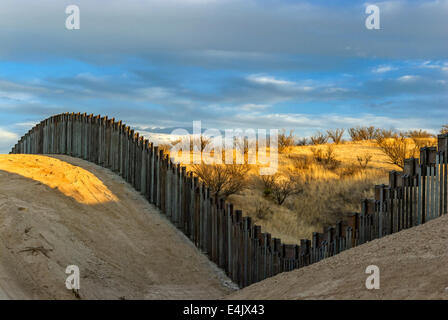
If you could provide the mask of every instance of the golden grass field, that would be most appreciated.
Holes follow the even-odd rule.
[[[259,165],[252,165],[248,175],[247,187],[239,193],[230,196],[228,200],[234,204],[234,208],[242,210],[244,215],[252,217],[254,223],[262,226],[263,231],[271,233],[273,237],[280,238],[285,243],[299,243],[300,239],[311,238],[313,231],[322,232],[323,227],[335,224],[339,220],[343,219],[350,213],[360,211],[361,200],[365,198],[372,198],[375,184],[388,184],[388,171],[401,169],[397,166],[388,163],[388,158],[381,150],[374,141],[348,141],[341,144],[328,144],[313,146],[297,146],[289,147],[279,154],[278,165],[278,173],[285,176],[298,176],[302,182],[303,192],[299,194],[290,196],[282,205],[278,205],[268,197],[264,196],[264,187],[259,175]],[[330,165],[318,162],[313,155],[313,150],[321,149],[325,153],[329,147],[332,148],[337,165]],[[365,168],[361,168],[358,157],[365,157],[369,155],[371,159]],[[192,165],[184,164],[190,171]]]
[[[280,206],[264,197],[262,187],[257,183],[256,172],[251,177],[253,182],[241,193],[230,196],[229,200],[234,204],[236,208],[242,209],[244,214],[252,217],[255,223],[261,225],[264,230],[281,239],[285,243],[299,243],[300,239],[311,238],[312,232],[322,231],[323,227],[334,224],[352,212],[359,212],[362,198],[373,198],[374,185],[388,182],[388,170],[400,170],[397,166],[389,164],[387,156],[376,146],[375,142],[362,141],[360,142],[347,142],[343,144],[333,145],[335,157],[341,163],[335,168],[326,166],[313,161],[313,148],[319,148],[326,150],[328,145],[314,146],[294,146],[279,155],[279,172],[285,171],[294,172],[302,176],[305,183],[303,193],[291,196]],[[372,159],[364,170],[359,167],[358,156],[362,156],[371,155]],[[311,159],[308,164],[296,166],[297,161],[304,158]],[[266,209],[268,213],[263,217],[259,213]],[[305,159],[298,163],[306,162]]]

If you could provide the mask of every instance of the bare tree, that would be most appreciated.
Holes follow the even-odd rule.
[[[295,141],[293,133],[293,130],[290,130],[288,135],[287,133],[286,135],[286,130],[284,129],[282,129],[280,133],[278,135],[278,151],[281,153],[287,150],[289,147],[294,146]]]
[[[365,170],[367,167],[372,158],[372,155],[368,154],[363,156],[358,156],[357,159],[359,164],[361,168],[361,169]]]
[[[328,140],[328,136],[323,133],[322,133],[318,131],[315,135],[310,137],[311,141],[312,144],[314,145],[325,144]]]
[[[345,129],[341,128],[342,129],[327,130],[327,134],[330,139],[336,144],[341,144],[339,143],[343,142],[342,138],[345,131]]]
[[[376,134],[375,139],[378,141],[382,139],[386,139],[395,138],[399,136],[401,134],[391,129],[378,129],[377,133]]]
[[[435,136],[427,131],[425,130],[420,129],[418,130],[412,130],[405,132],[405,135],[410,138],[424,139],[428,139],[435,138]]]
[[[406,132],[405,135],[411,139],[415,145],[415,147],[419,150],[424,147],[431,146],[435,146],[437,143],[434,135],[424,130],[419,129],[421,130],[415,130]]]
[[[190,149],[191,151],[194,150],[194,145],[198,145],[200,147],[200,151],[203,152],[207,146],[208,145],[211,143],[211,139],[205,136],[201,135],[197,137],[191,137],[187,138],[190,139]]]
[[[305,155],[291,155],[287,158],[290,159],[292,162],[293,166],[295,169],[300,171],[307,170],[310,168],[313,163],[313,159],[311,156]]]
[[[404,160],[413,157],[418,157],[422,147],[434,146],[436,144],[436,140],[432,138],[413,138],[409,138],[409,133],[400,132],[392,134],[391,138],[388,131],[381,131],[377,137],[377,144],[381,149],[389,158],[389,163],[394,164],[400,167],[400,168],[404,168]]]
[[[313,154],[314,160],[317,162],[325,165],[336,166],[340,163],[339,162],[336,158],[333,145],[327,145],[326,151],[324,153],[323,149],[316,147],[312,147],[311,150]]]
[[[266,219],[273,214],[271,207],[269,202],[263,199],[257,199],[253,204],[255,216],[259,219],[262,220]]]
[[[440,133],[443,134],[447,134],[448,132],[448,124],[446,124],[442,126]]]
[[[352,128],[348,129],[348,132],[352,140],[353,141],[372,140],[376,139],[376,137],[380,129],[373,127],[375,126],[370,126],[368,127],[360,127]]]
[[[308,145],[308,139],[306,138],[299,138],[296,143],[297,146],[304,146]]]
[[[404,134],[398,134],[391,138],[385,138],[380,135],[377,139],[377,143],[381,150],[386,154],[389,159],[389,163],[396,165],[401,168],[404,168],[404,160],[412,157],[416,157],[418,153],[418,150]]]
[[[267,176],[261,176],[264,186],[264,192],[265,196],[271,196],[278,205],[282,205],[288,197],[293,195],[302,193],[303,189],[297,178],[291,175],[286,177],[286,176],[278,174]]]
[[[193,165],[193,171],[210,189],[213,195],[220,197],[227,197],[241,191],[247,185],[247,174],[250,169],[248,165],[242,164],[208,164],[203,163],[199,164]]]
[[[170,153],[173,146],[177,145],[177,144],[182,142],[182,139],[177,139],[172,141],[171,141],[168,143],[163,143],[158,145],[159,149],[160,150],[161,150],[165,153]]]

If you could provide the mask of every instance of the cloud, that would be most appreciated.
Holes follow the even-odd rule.
[[[169,1],[151,0],[131,2],[112,0],[105,3],[99,0],[77,0],[81,13],[81,30],[65,30],[65,6],[72,3],[65,1],[56,2],[48,0],[35,1],[25,0],[18,7],[15,0],[3,0],[0,4],[2,15],[0,22],[0,58],[18,60],[23,59],[50,60],[56,57],[66,57],[103,64],[111,63],[124,56],[140,56],[152,61],[172,60],[179,56],[195,60],[200,65],[200,59],[190,54],[194,52],[207,57],[205,63],[225,63],[239,56],[263,58],[279,54],[327,57],[333,59],[337,57],[364,57],[437,59],[445,57],[448,50],[446,35],[448,24],[446,17],[447,1],[434,1],[430,6],[420,1],[388,1],[377,3],[381,11],[381,32],[365,29],[364,21],[366,17],[364,4],[346,2],[342,5],[324,5],[318,2],[266,1],[259,0],[201,1]],[[39,31],[38,36],[33,32],[37,27]]]
[[[251,111],[259,111],[267,109],[269,106],[270,105],[262,104],[254,104],[248,103],[250,104],[245,104],[240,107],[242,110]]]
[[[444,97],[445,100],[448,99],[448,86],[443,82],[438,81],[443,79],[438,79],[430,75],[427,76],[406,74],[397,78],[377,79],[370,79],[365,81],[351,96],[354,98],[357,96],[363,99],[369,99],[380,100],[386,98],[393,98],[406,97],[409,99],[415,99],[419,96],[433,96],[432,99],[436,96]]]
[[[19,138],[17,134],[8,131],[0,127],[0,154],[9,153],[14,145],[16,144]]]
[[[376,73],[384,73],[398,69],[396,68],[395,68],[389,65],[382,65],[380,66],[379,66],[373,69],[373,72]]]
[[[5,100],[24,101],[31,101],[35,98],[34,97],[33,95],[21,92],[13,92],[15,91],[10,92],[6,91],[1,91],[0,89],[0,101]]]
[[[426,116],[433,111],[439,117],[448,98],[448,77],[436,74],[438,69],[430,68],[421,69],[423,73],[418,74],[418,67],[399,67],[409,73],[393,78],[376,78],[372,75],[366,79],[360,79],[358,75],[348,78],[343,75],[332,74],[328,79],[313,78],[305,80],[297,80],[297,73],[293,80],[284,74],[266,73],[244,73],[227,71],[224,75],[187,70],[155,69],[149,71],[127,72],[112,76],[105,72],[99,76],[96,72],[76,72],[72,75],[42,77],[39,82],[0,79],[0,91],[20,96],[32,95],[33,101],[13,100],[0,104],[0,125],[7,125],[11,116],[16,117],[18,122],[39,121],[53,114],[63,112],[77,112],[98,113],[125,120],[140,123],[144,120],[148,125],[172,127],[183,126],[185,122],[203,119],[212,121],[216,118],[231,118],[243,111],[251,114],[255,121],[262,120],[262,116],[272,110],[276,110],[279,114],[300,111],[305,113],[351,113],[370,112],[387,116],[399,117],[411,110],[417,115]],[[370,71],[371,66],[367,65],[363,69]],[[435,115],[430,119],[438,120]]]
[[[27,84],[19,83],[5,79],[0,79],[0,101],[10,100],[17,102],[25,102],[30,103],[36,101],[38,95],[43,93],[48,90],[43,87],[36,85],[31,85]]]
[[[246,78],[251,82],[257,83],[263,85],[267,84],[279,86],[291,86],[295,84],[294,82],[290,81],[277,79],[273,77],[260,75],[251,75]]]
[[[406,82],[413,81],[414,81],[418,79],[418,76],[412,75],[405,75],[400,77],[399,76],[398,81]]]
[[[320,114],[314,115],[310,114],[292,113],[285,114],[275,113],[271,113],[258,115],[255,119],[253,113],[239,113],[226,119],[226,128],[280,128],[295,129],[295,133],[301,136],[309,136],[313,134],[318,130],[325,130],[331,128],[347,128],[359,126],[374,126],[384,128],[391,128],[399,130],[409,130],[415,128],[434,128],[434,122],[430,119],[421,119],[421,117],[391,117],[366,113],[355,116],[332,114]],[[208,127],[214,122],[207,122]]]
[[[430,60],[426,60],[428,61],[424,61],[420,66],[421,68],[434,69],[445,71],[448,71],[448,62],[444,62],[440,61],[434,62]]]

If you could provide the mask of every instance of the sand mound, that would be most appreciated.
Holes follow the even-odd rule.
[[[243,289],[228,296],[227,299],[448,299],[448,234],[448,216],[444,216],[417,227],[388,236],[354,248],[310,266],[290,272],[281,274]],[[380,290],[366,290],[365,283],[368,276],[365,271],[368,265],[377,265],[380,269]]]
[[[65,270],[68,265],[79,265],[81,276],[81,299],[189,299],[218,298],[232,291],[230,281],[203,255],[153,206],[149,204],[123,180],[112,172],[85,161],[64,156],[51,157],[30,155],[0,155],[0,299],[74,299],[75,295],[65,288]]]

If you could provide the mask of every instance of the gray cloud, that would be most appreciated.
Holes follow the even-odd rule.
[[[256,118],[262,118],[261,113],[274,113],[274,105],[285,102],[302,105],[301,112],[312,111],[313,107],[306,107],[307,103],[321,103],[335,106],[334,112],[341,110],[355,114],[370,113],[390,117],[399,117],[411,111],[416,117],[427,116],[434,121],[446,114],[448,80],[445,72],[445,78],[433,77],[429,74],[408,76],[396,76],[362,82],[357,86],[309,81],[300,81],[296,82],[274,77],[267,74],[254,74],[244,77],[232,76],[215,84],[216,88],[206,93],[190,89],[175,81],[175,75],[157,76],[162,73],[137,72],[137,76],[125,81],[119,77],[95,77],[89,74],[82,74],[72,77],[53,77],[42,79],[37,83],[20,83],[0,79],[0,100],[2,95],[9,98],[6,102],[0,104],[0,113],[19,114],[26,115],[33,120],[59,112],[89,112],[93,110],[118,118],[140,121],[143,116],[154,126],[173,126],[182,125],[182,121],[169,119],[174,115],[179,119],[186,121],[227,117],[244,111]]]
[[[373,31],[365,29],[364,22],[366,17],[364,4],[360,3],[345,7],[323,7],[304,2],[296,3],[273,4],[251,0],[207,1],[170,1],[150,0],[134,2],[87,0],[75,1],[81,10],[81,30],[69,31],[65,29],[65,6],[74,1],[22,1],[20,6],[13,0],[3,0],[0,5],[2,16],[0,23],[0,57],[7,59],[27,59],[32,55],[36,60],[57,56],[65,56],[103,63],[111,62],[121,55],[136,55],[153,59],[177,60],[179,55],[187,62],[209,65],[224,64],[240,64],[244,60],[272,61],[272,54],[309,55],[324,57],[343,57],[428,58],[446,58],[448,47],[446,32],[448,25],[446,14],[448,10],[448,1],[417,2],[403,1],[390,1],[377,3],[381,10],[381,30]]]
[[[0,127],[0,154],[10,153],[12,147],[18,140],[19,136],[14,133]]]

